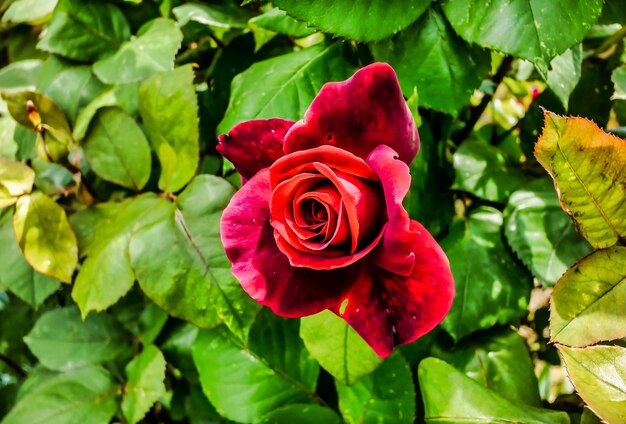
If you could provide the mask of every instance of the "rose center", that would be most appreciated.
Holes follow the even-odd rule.
[[[316,199],[308,199],[303,202],[304,216],[305,220],[308,225],[313,225],[326,222],[328,219],[328,211],[324,204]]]

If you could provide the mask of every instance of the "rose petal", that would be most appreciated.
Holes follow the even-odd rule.
[[[441,322],[451,307],[455,291],[454,282],[450,269],[448,260],[441,248],[423,226],[416,221],[411,221],[410,230],[417,234],[413,249],[416,260],[411,274],[407,277],[385,271],[372,264],[363,264],[361,271],[350,290],[346,294],[342,301],[348,301],[344,311],[340,314],[341,301],[332,310],[348,322],[374,350],[381,358],[391,354],[395,345],[412,342],[430,331]]]
[[[296,123],[286,135],[283,149],[286,154],[329,144],[346,150],[364,159],[378,145],[385,144],[393,148],[404,162],[411,163],[419,148],[419,136],[411,112],[406,104],[393,69],[385,63],[376,63],[361,69],[346,81],[325,84],[306,112],[303,120]]]
[[[269,202],[270,190],[268,170],[260,172],[248,181],[233,197],[230,203],[224,211],[221,222],[221,238],[228,258],[232,264],[232,272],[247,293],[258,302],[271,308],[276,314],[286,317],[300,317],[316,313],[335,305],[342,299],[347,288],[353,281],[358,270],[352,266],[330,271],[321,271],[292,267],[287,258],[277,247],[274,241],[274,231],[269,222]]]
[[[368,157],[367,162],[380,179],[383,187],[388,219],[389,223],[383,240],[372,259],[379,266],[391,272],[406,276],[411,274],[415,260],[414,247],[417,236],[411,229],[411,221],[402,204],[404,198],[408,192],[411,182],[411,178],[408,166],[402,161],[397,159],[397,153],[387,146],[382,145],[373,150]]]
[[[244,180],[248,180],[262,169],[270,166],[279,158],[283,156],[283,141],[287,132],[294,122],[280,119],[269,119],[267,120],[254,120],[241,123],[232,128],[228,134],[223,134],[219,136],[218,152],[231,161]]]

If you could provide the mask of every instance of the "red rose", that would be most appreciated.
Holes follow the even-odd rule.
[[[256,300],[283,317],[301,317],[329,309],[345,319],[381,357],[392,353],[394,345],[411,342],[433,329],[447,314],[454,296],[454,283],[447,258],[437,243],[422,225],[408,217],[401,203],[410,186],[409,164],[419,149],[419,138],[414,121],[400,90],[394,71],[386,64],[378,63],[365,67],[345,82],[325,84],[299,123],[278,119],[248,121],[235,126],[228,135],[220,136],[219,151],[235,165],[245,183],[224,211],[221,223],[221,237],[234,274],[246,292]]]

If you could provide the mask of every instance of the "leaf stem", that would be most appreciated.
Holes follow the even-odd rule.
[[[12,359],[1,353],[0,354],[0,359],[20,377],[22,378],[27,376],[27,373],[14,361]]]
[[[599,55],[603,53],[609,49],[615,44],[626,37],[626,26],[622,26],[619,30],[615,31],[612,35],[606,38],[599,47],[584,55],[583,59],[593,56]]]
[[[485,94],[478,105],[470,109],[470,117],[464,126],[457,135],[455,139],[457,145],[469,137],[478,121],[493,98],[493,94]],[[504,58],[501,63],[496,72],[492,78],[492,82],[494,83],[494,88],[493,93],[495,94],[504,77],[510,69],[514,58],[509,55]]]

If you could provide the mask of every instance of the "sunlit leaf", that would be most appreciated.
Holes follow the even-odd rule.
[[[159,349],[153,345],[149,345],[126,366],[126,371],[127,381],[125,386],[124,395],[121,405],[122,410],[126,419],[130,424],[134,424],[140,421],[145,415],[155,402],[165,395],[166,389],[164,385],[166,361]]]

